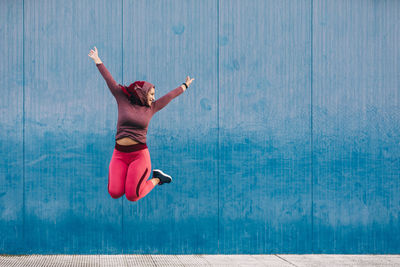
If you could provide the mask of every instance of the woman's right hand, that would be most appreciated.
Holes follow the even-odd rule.
[[[98,55],[98,51],[96,47],[94,47],[94,50],[90,50],[89,54],[87,55],[95,61],[95,63],[99,63],[101,62],[99,57]]]

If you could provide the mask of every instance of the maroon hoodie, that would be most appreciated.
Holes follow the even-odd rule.
[[[140,105],[144,106],[142,105],[148,106],[147,95],[151,88],[154,87],[154,88],[156,87],[152,84],[146,81],[137,81],[128,86],[129,87],[119,84],[124,93],[128,96],[133,104]]]
[[[183,88],[180,86],[153,102],[151,106],[148,106],[147,101],[147,96],[148,92],[154,85],[145,81],[137,81],[128,87],[120,84],[118,85],[102,62],[96,65],[106,82],[118,105],[118,113],[117,132],[115,138],[117,140],[124,137],[128,137],[141,143],[146,143],[146,136],[149,122],[154,114],[163,108],[174,98],[178,96],[183,92]]]

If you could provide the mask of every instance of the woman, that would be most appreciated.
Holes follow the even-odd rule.
[[[117,84],[98,56],[98,52],[95,46],[94,50],[90,50],[89,57],[93,59],[96,65],[106,82],[118,105],[118,116],[117,131],[115,139],[116,141],[109,167],[108,180],[108,191],[112,198],[119,198],[125,193],[127,199],[131,201],[136,201],[147,195],[157,184],[170,183],[173,178],[159,170],[153,170],[153,179],[147,180],[150,177],[151,165],[150,155],[146,143],[146,136],[149,122],[152,116],[167,105],[171,100],[185,91],[194,79],[187,76],[186,82],[155,101],[154,97],[155,91],[155,86],[149,82],[143,81],[137,81],[128,86]]]

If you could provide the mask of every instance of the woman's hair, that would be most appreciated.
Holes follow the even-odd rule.
[[[128,97],[132,105],[141,105],[141,102],[136,92],[134,90],[129,97]]]
[[[136,82],[130,84],[129,86],[121,85],[124,92],[127,96],[131,103],[131,104],[136,105],[147,105],[147,94],[151,87],[155,87],[154,85],[145,81],[134,81]]]

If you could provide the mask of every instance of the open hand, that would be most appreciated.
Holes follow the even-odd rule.
[[[194,79],[194,78],[191,79],[188,75],[186,78],[186,82],[185,83],[187,84],[188,88],[192,82]]]
[[[90,50],[89,54],[87,55],[94,60],[98,59],[98,51],[96,47],[94,47],[94,50]]]

